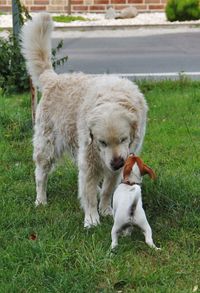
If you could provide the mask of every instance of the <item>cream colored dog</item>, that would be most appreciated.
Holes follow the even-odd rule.
[[[36,166],[35,174],[37,195],[36,200],[36,205],[47,203],[46,189],[48,175],[54,163],[67,151],[77,161],[79,172],[79,195],[85,214],[84,227],[90,227],[99,223],[99,218],[97,196],[97,189],[99,182],[104,179],[100,196],[99,210],[101,214],[106,215],[111,213],[110,201],[113,190],[118,180],[120,171],[130,151],[137,153],[140,151],[145,133],[147,106],[144,98],[137,86],[130,81],[113,76],[104,75],[96,77],[81,73],[65,74],[56,74],[52,68],[51,59],[51,33],[53,29],[53,23],[48,13],[41,13],[22,28],[22,51],[26,61],[28,70],[35,86],[39,87],[42,92],[42,98],[37,108],[34,141],[34,159]]]

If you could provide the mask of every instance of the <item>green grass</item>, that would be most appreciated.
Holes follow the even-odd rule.
[[[147,216],[152,227],[155,243],[163,249],[158,252],[152,250],[145,245],[142,233],[137,230],[131,237],[121,238],[117,254],[113,255],[108,254],[111,241],[110,234],[112,223],[110,218],[102,219],[100,226],[87,232],[83,228],[83,213],[80,208],[77,196],[77,170],[66,158],[58,168],[50,177],[48,187],[48,193],[49,203],[47,207],[34,208],[35,189],[34,182],[34,166],[32,162],[32,150],[31,139],[32,135],[30,105],[29,95],[0,97],[0,209],[0,292],[56,292],[91,293],[98,292],[109,293],[113,292],[162,293],[190,293],[197,284],[200,289],[200,166],[199,162],[200,146],[200,133],[199,129],[200,113],[200,82],[181,81],[175,82],[144,82],[139,84],[147,99],[149,107],[149,119],[142,157],[156,172],[158,177],[154,184],[146,177],[144,181],[143,200]],[[36,240],[28,239],[33,232],[38,236]]]
[[[58,15],[60,16],[53,16],[53,20],[57,22],[70,23],[68,22],[77,21],[89,21],[89,19],[87,19],[81,16],[64,15],[63,15]]]

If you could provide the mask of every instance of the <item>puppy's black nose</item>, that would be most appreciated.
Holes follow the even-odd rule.
[[[110,164],[113,170],[115,171],[123,167],[124,163],[125,163],[123,158],[121,157],[116,157],[118,158],[114,158],[111,162]]]

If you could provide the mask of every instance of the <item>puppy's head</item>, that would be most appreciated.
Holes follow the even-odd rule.
[[[133,141],[135,130],[135,126],[137,123],[137,118],[135,114],[131,114],[125,109],[119,105],[107,102],[100,104],[94,108],[92,112],[87,116],[88,133],[90,137],[90,142],[94,144],[99,152],[100,157],[103,162],[109,170],[113,171],[117,171],[123,167],[127,157],[130,152],[130,147]]]
[[[143,176],[147,174],[149,175],[152,180],[155,180],[156,176],[154,171],[148,166],[138,157],[133,154],[131,154],[126,161],[123,171],[123,177],[125,182],[141,182]]]

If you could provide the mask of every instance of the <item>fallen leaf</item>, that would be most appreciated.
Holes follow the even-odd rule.
[[[197,292],[198,288],[198,285],[195,285],[192,292]]]
[[[32,233],[31,235],[30,233],[29,240],[36,240],[37,239],[37,235],[35,233]]]

